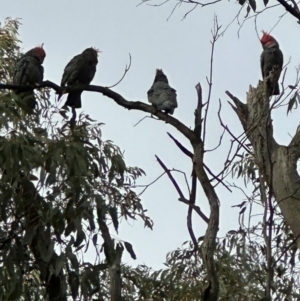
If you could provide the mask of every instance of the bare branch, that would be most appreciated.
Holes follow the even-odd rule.
[[[223,0],[217,0],[206,3],[204,3],[192,0],[179,0],[174,6],[167,20],[169,20],[175,11],[177,7],[181,6],[182,3],[191,4],[195,5],[194,6],[194,7],[184,14],[182,20],[186,18],[188,14],[189,14],[197,8],[198,6],[203,7],[215,4],[222,1]],[[146,3],[146,5],[155,7],[159,7],[162,6],[167,3],[171,1],[169,0],[165,0],[158,4],[154,4],[148,3],[152,0],[143,0],[136,6],[139,6]]]
[[[294,6],[295,6],[294,8],[290,5],[284,0],[277,0],[289,13],[298,19],[298,23],[300,23],[300,14],[297,4],[296,6],[294,2]]]
[[[198,4],[195,4],[195,6],[187,12],[185,14],[182,19],[183,20],[193,11],[197,8]]]
[[[256,27],[256,23],[258,16],[264,12],[265,11],[269,9],[271,9],[279,5],[280,4],[277,4],[273,5],[269,5],[269,6],[264,8],[260,11],[256,11],[255,14],[254,14],[250,16],[246,15],[242,23],[241,24],[237,33],[238,37],[240,37],[240,32],[244,24],[249,20],[253,18],[255,19],[255,27]],[[257,27],[256,29],[256,33],[258,34],[257,29]]]
[[[190,201],[186,200],[179,186],[176,181],[172,175],[170,171],[160,159],[156,154],[155,156],[162,167],[169,177],[174,186],[178,193],[180,197],[179,200],[180,201],[185,203],[192,207],[199,215],[204,221],[208,223],[208,219],[198,206],[194,206],[196,205],[190,203]]]
[[[179,173],[183,174],[185,180],[185,184],[186,183],[189,194],[191,193],[189,185],[187,180],[186,173],[180,170],[176,169],[173,168],[172,171],[175,171]]]
[[[197,107],[194,114],[195,116],[195,126],[194,131],[197,137],[201,138],[201,133],[202,127],[201,129],[202,123],[202,109],[203,105],[202,98],[202,88],[199,82],[195,87],[197,92],[197,99],[198,97]]]
[[[223,1],[221,0],[216,0],[211,2],[205,3],[201,3],[197,1],[189,0],[185,0],[181,1],[184,3],[195,4],[200,5],[202,7],[214,4]]]
[[[210,72],[209,79],[207,80],[209,87],[208,95],[204,117],[203,133],[203,137],[202,139],[204,144],[205,142],[206,132],[206,128],[208,112],[211,98],[212,88],[213,82],[212,84],[213,74],[213,65],[214,53],[215,45],[219,37],[219,31],[221,28],[218,23],[217,17],[215,15],[214,20],[214,28],[212,32],[212,35],[213,39],[211,43],[212,45],[211,51],[210,66]]]
[[[182,152],[192,159],[193,157],[193,153],[191,152],[187,149],[176,139],[169,133],[167,131],[167,133],[171,139],[172,139]]]
[[[143,120],[147,118],[152,118],[150,116],[146,116],[144,117],[135,124],[134,125],[133,127],[137,126],[137,125],[143,121]]]
[[[187,226],[189,233],[194,245],[194,250],[196,251],[198,248],[198,244],[195,236],[193,231],[192,224],[192,208],[190,205],[188,209],[187,220]],[[189,203],[191,204],[195,204],[196,194],[197,183],[197,179],[195,171],[193,169],[192,176],[192,190],[191,190]]]
[[[219,176],[214,175],[208,167],[204,164],[204,167],[213,178],[215,180],[219,182],[220,183],[231,192],[232,192],[228,186],[228,185],[225,184],[222,180],[217,177]]]
[[[180,2],[176,3],[176,4],[172,10],[168,18],[167,17],[167,21],[170,19],[177,7],[178,6],[180,5]]]
[[[68,86],[64,88],[64,93],[67,93],[71,91],[76,91],[80,90],[101,93],[109,98],[113,99],[117,104],[129,110],[138,110],[142,111],[147,112],[157,117],[161,120],[172,125],[179,131],[188,139],[192,142],[199,142],[194,133],[194,132],[177,119],[169,115],[157,110],[155,107],[139,101],[129,101],[119,94],[105,87],[92,85],[79,85],[77,86]],[[44,81],[38,86],[28,86],[8,85],[0,84],[0,89],[7,89],[16,90],[21,89],[28,90],[35,89],[43,87],[49,87],[55,90],[59,94],[63,93],[61,87],[52,82],[48,81]]]
[[[163,173],[150,183],[146,185],[138,185],[134,186],[135,188],[144,187],[144,189],[137,195],[140,196],[145,192],[148,187],[149,187],[161,178],[165,173],[164,171]]]
[[[220,112],[221,104],[220,99],[219,101],[220,105],[218,113],[219,120],[221,125],[231,136],[234,140],[244,148],[247,152],[251,154],[251,151],[242,143],[239,140],[229,129],[227,125],[224,124],[221,118]],[[239,104],[241,103],[242,104],[240,108],[243,113],[243,116],[248,114],[247,111],[247,107],[243,104],[234,96],[229,92],[227,90],[226,93],[228,96]],[[233,107],[234,111],[236,108]]]
[[[155,156],[156,158],[159,163],[164,170],[167,174],[174,186],[178,193],[180,197],[180,198],[185,199],[185,198],[179,186],[176,181],[172,175],[170,171],[161,160],[156,154]]]
[[[177,199],[181,202],[182,202],[193,208],[198,215],[207,223],[209,222],[209,220],[206,216],[201,210],[199,207],[200,206],[195,205],[190,203],[189,200],[183,199],[181,198]]]
[[[115,84],[111,86],[107,87],[108,88],[112,88],[116,86],[123,80],[126,75],[126,74],[129,70],[131,66],[131,55],[129,52],[129,64],[127,68],[127,64],[126,64],[124,73],[120,80]]]
[[[222,142],[223,137],[225,132],[225,128],[224,127],[223,132],[220,137],[219,140],[219,142],[217,146],[212,149],[208,150],[205,150],[205,152],[210,152],[215,150],[220,147],[220,146]]]
[[[44,81],[37,85],[29,85],[23,86],[12,84],[0,84],[0,90],[6,89],[13,90],[17,90],[21,92],[40,88],[47,87],[51,88],[57,92],[57,94],[63,93],[61,87],[50,81]]]

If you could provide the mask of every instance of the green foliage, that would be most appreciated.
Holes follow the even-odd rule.
[[[195,258],[194,244],[185,242],[181,248],[169,253],[165,264],[167,268],[155,271],[143,265],[134,269],[123,265],[123,294],[126,301],[142,300],[146,301],[182,301],[201,300],[202,293],[207,286],[207,280],[206,271],[200,258],[200,250]],[[230,230],[224,238],[218,240],[215,256],[220,285],[220,300],[235,301],[259,300],[264,298],[265,287],[265,281],[268,272],[266,268],[266,247],[264,243],[262,232],[262,225],[260,224],[247,229]],[[296,284],[300,266],[296,262],[296,246],[292,247],[293,243],[293,238],[280,217],[275,219],[274,230],[274,236],[272,242],[273,255],[272,264],[274,271],[272,286],[273,300],[300,300],[300,291]]]
[[[19,20],[14,20],[7,18],[4,23],[0,28],[0,83],[6,83],[10,81],[12,77],[15,62],[19,55],[19,48],[18,43],[19,41],[17,37],[18,35],[18,29],[20,24]]]
[[[136,181],[145,172],[139,168],[126,166],[121,150],[110,141],[104,141],[101,137],[101,124],[95,122],[88,115],[80,114],[76,127],[71,131],[65,112],[59,110],[55,104],[51,104],[49,90],[45,89],[38,92],[39,108],[34,114],[27,114],[26,103],[20,105],[20,99],[12,92],[0,92],[0,250],[1,265],[0,276],[0,300],[39,300],[45,298],[51,300],[65,300],[69,295],[75,300],[80,295],[86,299],[95,298],[102,299],[106,293],[100,284],[100,271],[108,268],[106,262],[100,261],[101,243],[97,240],[102,236],[100,223],[112,224],[117,232],[119,225],[119,219],[123,217],[133,219],[138,216],[145,222],[145,226],[152,227],[152,221],[146,216],[140,199],[133,189]],[[13,66],[19,54],[17,34],[19,22],[8,19],[0,30],[0,81],[10,83]],[[80,257],[90,246],[94,246],[97,256],[95,265],[85,263]],[[134,254],[133,250],[129,250],[130,254]]]
[[[251,182],[254,186],[254,192],[259,188],[258,184],[259,184],[258,170],[256,165],[254,161],[254,157],[247,152],[242,153],[244,154],[239,154],[235,155],[240,158],[239,159],[231,164],[231,173],[232,177],[241,178],[242,178],[246,187],[249,182]]]
[[[298,105],[299,102],[300,104],[300,97],[298,91],[296,91],[290,99],[288,103],[287,111],[287,115],[290,111],[292,111],[293,107],[295,109],[297,109]]]

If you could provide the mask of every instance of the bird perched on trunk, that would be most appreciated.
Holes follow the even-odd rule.
[[[67,65],[64,70],[61,82],[61,86],[63,89],[66,85],[70,86],[83,85],[85,84],[88,85],[93,79],[96,72],[96,66],[98,63],[98,59],[97,59],[99,51],[93,48],[87,48],[80,54],[74,57]],[[69,106],[75,108],[81,108],[81,95],[83,91],[75,91],[68,94],[67,100],[64,106]]]
[[[260,41],[264,49],[261,55],[261,65],[262,75],[264,79],[269,76],[272,70],[273,74],[269,80],[268,78],[268,84],[270,96],[280,94],[278,81],[282,70],[283,62],[283,55],[279,47],[279,45],[275,38],[263,31],[263,35]]]
[[[170,87],[168,83],[168,80],[166,76],[161,69],[157,69],[156,74],[153,85],[147,93],[148,95],[148,101],[158,110],[164,110],[166,114],[167,113],[172,114],[174,113],[174,109],[178,107],[177,101],[176,90]]]
[[[23,55],[21,57],[17,62],[14,70],[13,79],[13,84],[25,86],[25,85],[29,85],[33,86],[43,81],[44,69],[42,65],[45,58],[46,54],[43,48],[43,44],[30,50]],[[16,90],[15,93],[24,99],[30,109],[34,109],[36,105],[36,102],[33,90],[24,91],[20,91]]]

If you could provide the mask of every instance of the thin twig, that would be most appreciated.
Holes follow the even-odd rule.
[[[161,178],[166,172],[164,172],[159,176],[155,179],[155,180],[150,183],[146,185],[138,185],[134,186],[135,188],[144,187],[144,189],[137,195],[140,196],[145,192],[148,187],[149,187]]]
[[[126,75],[126,74],[129,70],[131,66],[131,55],[129,52],[129,64],[127,68],[127,64],[126,64],[124,73],[120,80],[115,84],[111,86],[106,87],[108,88],[112,88],[116,86],[123,80]]]
[[[147,118],[152,118],[148,116],[146,116],[144,117],[135,124],[134,125],[133,127],[137,126],[137,125],[143,121],[143,120]]]
[[[205,143],[206,131],[207,123],[207,119],[208,113],[211,97],[212,92],[212,88],[213,82],[212,84],[213,74],[213,65],[214,53],[215,45],[219,37],[219,31],[221,28],[218,23],[217,17],[215,15],[214,20],[214,28],[212,32],[212,35],[213,39],[211,43],[212,45],[211,51],[210,66],[210,70],[209,81],[207,78],[207,80],[209,87],[207,102],[204,117],[203,136],[202,141],[203,139],[203,143]]]
[[[183,174],[185,181],[189,194],[191,194],[190,188],[187,180],[186,173],[180,170],[172,168],[174,169],[171,170],[182,174]]]
[[[210,152],[215,150],[220,147],[220,146],[222,142],[223,137],[225,132],[225,128],[224,127],[223,132],[220,137],[219,140],[219,142],[217,146],[212,149],[208,150],[205,150],[205,152]]]
[[[232,192],[228,186],[220,179],[212,173],[210,169],[204,164],[203,163],[204,167],[213,178],[213,179],[218,181],[220,183],[231,192]]]

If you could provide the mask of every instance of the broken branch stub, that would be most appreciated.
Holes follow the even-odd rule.
[[[249,92],[247,94],[247,104],[243,104],[239,99],[227,91],[226,94],[233,100],[234,104],[230,104],[239,118],[241,123],[254,151],[254,160],[269,188],[271,194],[275,199],[276,204],[278,205],[287,223],[291,229],[297,242],[298,247],[300,247],[300,239],[298,239],[300,235],[300,178],[297,172],[297,162],[300,156],[300,134],[296,133],[289,146],[280,145],[276,142],[273,136],[273,130],[269,100],[268,89],[266,89],[266,83],[259,81],[258,87],[254,88],[250,86]]]

